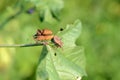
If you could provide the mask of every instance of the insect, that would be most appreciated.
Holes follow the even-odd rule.
[[[51,40],[53,37],[52,31],[48,29],[44,29],[42,30],[38,29],[36,34],[33,36],[36,41],[42,41],[47,40]]]
[[[38,28],[38,33],[45,36],[50,35],[52,35],[53,34],[51,30],[47,29],[39,30]]]
[[[62,47],[63,44],[61,40],[58,36],[54,36],[51,30],[47,29],[43,29],[43,30],[38,29],[36,34],[34,36],[34,40],[35,38],[36,42],[41,41],[51,40],[51,42],[52,42],[58,47]]]
[[[58,47],[62,47],[63,45],[62,41],[61,40],[58,36],[54,36],[51,41]]]

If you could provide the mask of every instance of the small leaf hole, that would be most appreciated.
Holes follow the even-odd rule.
[[[65,29],[61,28],[60,27],[60,31],[63,31]]]
[[[57,56],[56,52],[55,54],[54,52],[54,56]]]

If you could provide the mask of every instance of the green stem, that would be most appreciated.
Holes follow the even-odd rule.
[[[19,47],[30,47],[37,46],[41,46],[45,44],[43,43],[33,43],[29,44],[10,44],[12,45],[8,44],[5,44],[1,45],[0,43],[0,48],[6,47],[6,48]]]

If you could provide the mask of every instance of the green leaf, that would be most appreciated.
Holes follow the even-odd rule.
[[[54,18],[58,19],[58,15],[61,10],[63,7],[63,0],[25,0],[27,1],[31,1],[36,7],[40,14],[40,18],[44,18],[46,20],[44,21],[53,20],[52,18]]]
[[[63,0],[25,0],[28,1],[30,1],[33,2],[36,6],[45,7],[43,8],[47,7],[51,9],[49,10],[57,11],[61,10],[63,7]],[[54,4],[54,5],[53,6],[53,4]]]
[[[44,67],[44,68],[39,68],[38,70],[47,72],[48,78],[46,79],[53,80],[79,80],[84,76],[86,75],[85,68],[85,62],[84,51],[82,47],[76,45],[75,42],[76,40],[79,36],[81,32],[81,24],[79,20],[78,20],[72,25],[68,25],[67,27],[63,32],[59,33],[59,36],[62,37],[63,44],[63,48],[64,49],[58,48],[57,49],[51,46],[47,45],[45,49],[45,51],[44,49],[41,55],[42,57],[42,54],[47,54],[44,59],[45,60],[42,60],[41,58],[40,62],[42,61],[44,61]],[[40,63],[39,65],[39,67],[42,67],[43,65],[43,64]],[[40,80],[47,80],[45,79],[37,79]],[[43,76],[42,77],[46,76],[45,75]],[[40,77],[41,77],[41,76],[37,76]]]
[[[64,30],[60,33],[57,35],[61,37],[63,44],[64,42],[63,48],[65,48],[65,49],[69,47],[74,47],[77,45],[75,43],[77,38],[80,36],[82,26],[81,28],[81,22],[78,20],[76,20],[74,24],[68,25],[67,25],[65,30]]]
[[[64,52],[60,51],[56,49],[51,48],[53,47],[47,46],[48,52],[48,54],[52,54],[51,55],[52,58],[51,58],[53,62],[55,68],[58,74],[59,74],[60,80],[77,80],[78,76],[79,78],[87,74],[85,73],[84,69],[80,66],[81,65],[80,62],[83,62],[79,60],[84,59],[79,56],[84,54],[80,51],[82,50],[78,50],[77,52],[75,51],[71,51],[75,53],[67,52],[65,53],[70,53],[66,56],[62,54],[64,54]],[[79,64],[79,65],[77,64],[78,62]],[[73,50],[75,49],[70,49]],[[49,66],[48,64],[47,66]]]
[[[44,46],[40,57],[39,64],[37,70],[37,80],[49,80],[47,79],[52,80],[60,80],[57,72],[53,63],[53,61],[51,55],[50,53],[49,55],[49,53],[46,46]]]
[[[42,52],[39,59],[39,65],[38,63],[37,74],[36,72],[37,76],[37,80],[47,80],[48,78],[48,73],[46,69],[46,56],[48,52],[45,46],[44,46],[42,50]]]

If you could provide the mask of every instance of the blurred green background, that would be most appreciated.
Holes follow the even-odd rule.
[[[59,15],[60,21],[58,21],[55,19],[51,18],[51,16],[47,14],[48,20],[41,22],[40,23],[39,15],[36,11],[31,14],[28,14],[28,13],[24,11],[15,17],[7,21],[8,17],[12,16],[20,10],[19,7],[12,8],[17,2],[17,0],[0,0],[0,44],[14,44],[29,43],[36,42],[33,40],[33,36],[38,28],[40,29],[47,28],[51,29],[56,34],[57,31],[59,31],[59,28],[64,28],[67,24],[72,23],[77,19],[80,19],[82,23],[83,28],[82,29],[82,33],[76,43],[77,44],[84,47],[85,48],[86,62],[86,71],[88,75],[87,77],[83,77],[83,79],[81,80],[120,80],[120,72],[119,70],[120,66],[119,61],[120,63],[120,47],[119,49],[120,43],[120,38],[119,34],[120,28],[120,0],[64,0],[64,7],[61,11]],[[31,47],[27,48],[0,48],[0,80],[35,80],[35,75],[37,64],[41,50],[42,47]],[[24,10],[25,10],[29,9],[32,5],[30,4],[24,6]]]

